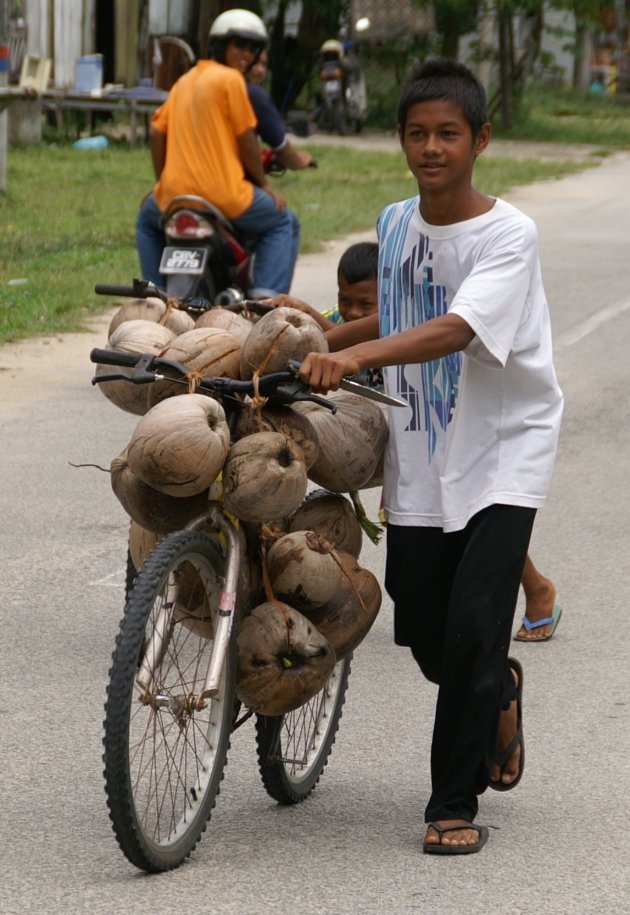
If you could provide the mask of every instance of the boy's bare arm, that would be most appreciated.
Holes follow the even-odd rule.
[[[475,335],[471,327],[458,315],[444,315],[396,335],[359,342],[346,348],[324,354],[310,353],[302,362],[300,376],[315,392],[324,392],[337,389],[342,378],[356,374],[365,368],[427,362],[466,348]],[[353,327],[371,320],[373,316],[362,321],[353,322]]]
[[[338,326],[319,312],[319,311],[300,299],[284,294],[279,294],[271,299],[263,300],[264,304],[267,304],[275,308],[280,307],[289,307],[307,314],[314,318],[324,332],[328,332],[332,328]]]
[[[336,352],[358,344],[377,339],[379,335],[379,326],[378,313],[363,318],[347,322],[343,324],[335,324],[326,334],[330,352]]]

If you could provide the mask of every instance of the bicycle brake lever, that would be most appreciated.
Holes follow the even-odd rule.
[[[337,405],[331,401],[311,393],[310,388],[298,379],[289,384],[281,385],[277,387],[274,393],[274,399],[289,403],[299,401],[309,401],[317,404],[330,410],[333,414],[337,412]]]
[[[165,377],[166,376],[159,376],[153,373],[135,374],[126,374],[122,373],[112,373],[104,375],[98,375],[93,377],[91,382],[94,386],[100,383],[119,380],[123,380],[135,384],[143,384],[150,383]]]

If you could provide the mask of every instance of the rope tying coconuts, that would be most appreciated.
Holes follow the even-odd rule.
[[[318,403],[269,397],[263,381],[269,373],[286,372],[289,360],[301,360],[310,352],[326,352],[326,338],[314,318],[290,308],[277,308],[261,317],[246,311],[238,315],[216,307],[174,331],[174,315],[190,318],[170,299],[165,306],[145,303],[147,319],[138,303],[118,316],[107,347],[140,354],[153,353],[171,362],[150,385],[131,385],[122,380],[103,383],[104,394],[121,409],[140,415],[127,447],[111,464],[112,489],[132,520],[129,537],[130,558],[136,570],[163,535],[189,526],[208,534],[221,550],[228,542],[209,521],[208,504],[217,505],[217,481],[221,480],[220,506],[244,544],[238,587],[238,696],[246,707],[268,716],[282,715],[300,706],[323,688],[337,662],[355,650],[372,626],[381,604],[381,591],[374,574],[359,565],[363,529],[374,539],[377,529],[366,517],[357,491],[378,484],[380,461],[389,429],[380,405],[340,389]],[[176,620],[202,638],[215,638],[203,593],[186,583],[186,575],[177,584],[174,599]],[[207,378],[252,380],[246,394],[225,394],[203,386]],[[178,382],[173,363],[186,370]],[[104,365],[97,367],[97,375],[110,370]],[[335,404],[335,413],[325,407],[328,401]],[[309,483],[323,488],[309,493]]]

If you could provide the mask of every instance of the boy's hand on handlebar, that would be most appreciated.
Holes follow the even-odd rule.
[[[346,352],[342,351],[336,353],[309,353],[301,363],[299,373],[300,379],[305,383],[316,393],[326,393],[330,390],[337,390],[343,378],[354,375],[361,371],[362,367],[358,361]]]

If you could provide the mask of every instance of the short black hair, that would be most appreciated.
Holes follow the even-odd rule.
[[[484,88],[469,68],[460,63],[442,58],[436,58],[419,65],[410,72],[401,92],[398,108],[398,121],[399,129],[404,130],[409,108],[418,103],[435,100],[449,100],[459,105],[471,127],[473,138],[477,138],[483,125],[488,121],[486,95]]]
[[[339,260],[337,272],[349,285],[371,279],[376,279],[378,274],[378,242],[359,242],[348,247]]]

